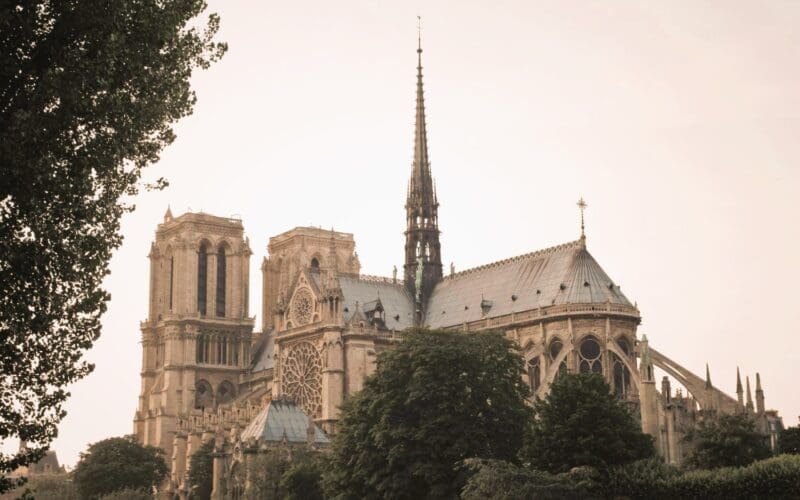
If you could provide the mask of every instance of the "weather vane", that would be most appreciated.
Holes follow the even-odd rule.
[[[585,229],[584,214],[585,210],[588,206],[584,200],[582,196],[577,203],[578,208],[579,206],[581,217],[581,238],[585,238]]]

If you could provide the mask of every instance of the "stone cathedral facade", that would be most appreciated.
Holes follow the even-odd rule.
[[[339,407],[376,368],[376,355],[402,341],[404,331],[417,326],[461,330],[501,330],[516,342],[528,368],[525,377],[536,397],[544,396],[555,377],[564,371],[602,374],[622,401],[641,417],[643,429],[654,436],[660,453],[670,462],[680,463],[686,451],[680,439],[687,427],[718,413],[748,412],[755,416],[762,431],[774,437],[781,424],[777,413],[766,410],[760,379],[756,376],[754,405],[748,378],[746,393],[739,379],[735,398],[719,390],[709,378],[696,375],[653,348],[640,332],[641,313],[591,255],[583,230],[577,240],[463,271],[444,273],[439,235],[438,202],[428,154],[421,58],[422,49],[418,49],[413,165],[406,198],[405,257],[401,278],[396,269],[389,278],[362,275],[353,234],[300,226],[269,239],[268,253],[261,266],[263,295],[260,333],[248,309],[250,248],[241,220],[191,212],[174,218],[168,209],[150,250],[150,298],[148,318],[141,323],[143,353],[139,402],[133,428],[141,442],[163,448],[172,461],[171,491],[185,497],[189,457],[205,440],[216,439],[215,499],[240,491],[245,486],[233,484],[234,472],[250,450],[282,440],[324,446],[328,434],[336,432]],[[308,427],[305,434],[278,428],[280,419],[269,415],[283,415]],[[666,376],[658,384],[653,368],[659,368],[684,386],[674,392]]]

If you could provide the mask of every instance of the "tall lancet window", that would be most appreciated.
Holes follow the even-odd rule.
[[[197,287],[197,308],[201,315],[205,315],[207,311],[207,275],[208,259],[207,246],[204,242],[200,248],[198,256]]]
[[[171,312],[173,308],[173,297],[174,275],[174,256],[171,256],[169,266],[170,266],[169,271],[169,308]]]
[[[216,297],[216,316],[221,317],[225,317],[225,308],[226,298],[225,294],[226,290],[226,260],[225,249],[222,245],[218,248],[217,259]]]

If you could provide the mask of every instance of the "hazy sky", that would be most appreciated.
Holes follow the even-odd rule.
[[[798,225],[800,185],[800,1],[667,1],[663,2],[515,1],[388,2],[384,1],[294,2],[219,0],[209,4],[222,18],[221,37],[231,50],[219,64],[193,78],[198,100],[194,115],[178,124],[178,138],[148,175],[168,177],[171,185],[166,191],[139,196],[137,211],[123,220],[125,242],[112,261],[108,287],[112,297],[102,337],[87,357],[98,366],[92,375],[74,387],[55,447],[63,463],[72,464],[89,442],[131,432],[140,384],[139,321],[147,317],[149,244],[169,202],[176,216],[190,208],[222,216],[240,214],[252,245],[250,310],[260,313],[261,267],[268,237],[299,225],[311,224],[354,233],[364,273],[386,275],[403,260],[404,199],[412,154],[417,13],[423,16],[424,70],[430,154],[439,192],[443,258],[459,270],[576,239],[580,233],[576,201],[582,194],[590,205],[586,213],[589,250],[629,298],[638,302],[643,318],[640,330],[655,348],[701,375],[708,361],[714,384],[734,395],[736,366],[752,377],[760,370],[768,408],[778,408],[787,424],[796,426],[800,408],[797,386],[800,326],[800,230]]]

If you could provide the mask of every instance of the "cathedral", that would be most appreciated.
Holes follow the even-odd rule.
[[[711,382],[710,373],[698,376],[655,349],[639,331],[641,314],[589,252],[583,226],[577,240],[458,272],[443,269],[436,191],[429,162],[420,46],[418,53],[413,163],[407,193],[403,276],[380,277],[361,274],[353,234],[310,227],[296,227],[270,239],[261,267],[263,297],[259,332],[248,308],[251,248],[241,220],[191,212],[175,217],[167,210],[150,249],[150,294],[148,318],[140,324],[142,350],[141,389],[133,429],[140,442],[162,448],[171,462],[170,491],[183,498],[188,494],[186,479],[191,455],[206,441],[215,439],[214,498],[236,497],[244,486],[236,472],[249,453],[275,445],[325,447],[336,430],[340,405],[375,371],[377,354],[402,341],[404,331],[414,327],[460,330],[500,330],[516,342],[526,364],[525,378],[535,397],[543,397],[559,372],[590,372],[602,375],[620,399],[640,418],[644,431],[654,436],[659,453],[670,463],[681,463],[686,450],[681,437],[689,427],[718,413],[752,413],[761,431],[774,439],[782,424],[776,412],[766,409],[760,379],[756,373],[754,405],[749,379],[736,381],[736,398],[728,395]],[[655,367],[666,373],[657,387]],[[673,392],[671,379],[683,386]]]

